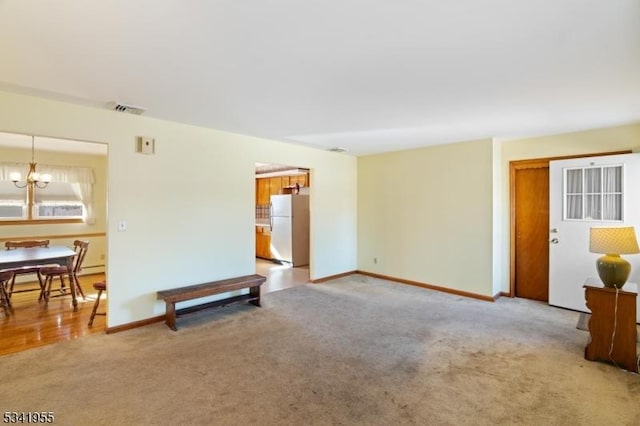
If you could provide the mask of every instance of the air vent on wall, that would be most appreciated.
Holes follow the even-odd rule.
[[[339,147],[336,147],[328,149],[328,151],[335,152],[344,152],[348,151],[344,148]]]
[[[147,109],[139,106],[128,105],[123,103],[117,102],[113,102],[111,105],[112,107],[115,111],[124,112],[136,115],[140,115],[144,113]]]

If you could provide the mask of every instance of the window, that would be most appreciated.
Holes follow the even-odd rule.
[[[564,220],[593,221],[623,221],[623,165],[605,166],[564,169]]]
[[[28,164],[10,163],[0,163],[0,221],[20,221],[70,219],[82,220],[88,223],[93,223],[93,187],[94,179],[93,170],[89,168],[60,166],[38,165],[38,170],[42,173],[50,174],[52,178],[51,182],[44,188],[17,188],[10,179],[10,174],[17,170],[28,170]]]
[[[27,218],[27,211],[26,207],[27,201],[26,193],[25,189],[19,189],[10,181],[6,181],[0,180],[0,219],[9,220],[19,220]]]
[[[83,204],[73,190],[72,183],[52,182],[44,189],[36,188],[34,200],[34,217],[40,219],[69,218],[74,218],[81,219],[84,215]]]

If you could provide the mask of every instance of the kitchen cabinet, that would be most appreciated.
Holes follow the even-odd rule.
[[[257,183],[256,196],[256,205],[268,205],[270,200],[270,178],[259,178],[261,179],[256,179]]]
[[[270,260],[272,258],[270,249],[271,243],[271,239],[270,228],[267,226],[256,226],[256,257]]]
[[[269,205],[271,195],[279,195],[284,193],[283,188],[288,188],[295,187],[297,182],[301,187],[305,187],[309,186],[309,178],[307,173],[303,175],[285,176],[266,178],[256,178],[256,205]]]
[[[291,187],[295,187],[296,183],[300,185],[300,187],[304,187],[308,186],[308,174],[301,174],[303,175],[282,176],[282,187],[284,188]]]
[[[270,195],[279,195],[283,186],[282,183],[282,177],[271,177],[269,179]]]
[[[295,186],[297,182],[301,187],[304,187],[309,186],[308,183],[308,174],[305,174],[301,175],[289,176],[289,181],[287,186]]]

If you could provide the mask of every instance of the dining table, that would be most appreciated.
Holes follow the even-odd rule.
[[[61,266],[65,266],[72,272],[74,256],[77,254],[73,249],[65,246],[51,246],[47,247],[23,248],[8,250],[0,250],[0,270],[48,264],[58,264]],[[74,311],[77,310],[77,304],[75,280],[71,279],[69,285]]]

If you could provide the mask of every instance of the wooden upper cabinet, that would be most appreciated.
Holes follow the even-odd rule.
[[[256,201],[257,205],[268,205],[270,201],[270,178],[261,178],[257,180],[257,192]]]
[[[289,185],[287,186],[295,186],[296,183],[303,187],[309,186],[308,183],[308,173],[303,175],[289,176]]]
[[[292,187],[297,183],[302,187],[306,187],[309,186],[309,174],[303,174],[305,175],[287,176],[264,178],[256,178],[256,205],[269,205],[271,195],[278,195],[283,193],[283,188]]]
[[[272,177],[270,178],[259,178],[255,180],[257,181],[256,188],[256,205],[268,205],[270,202],[270,195],[278,195],[281,193],[282,185],[282,177]]]
[[[281,194],[281,190],[283,186],[282,183],[282,177],[270,177],[269,180],[270,191],[270,195],[277,195]]]

